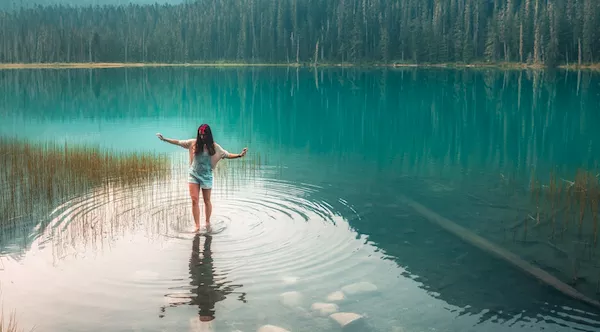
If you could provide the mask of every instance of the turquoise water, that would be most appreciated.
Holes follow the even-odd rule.
[[[63,203],[47,216],[23,217],[24,226],[2,233],[2,269],[0,273],[4,310],[14,309],[22,326],[40,331],[152,331],[175,330],[254,331],[268,323],[293,331],[341,331],[332,319],[311,309],[312,303],[327,302],[328,294],[344,289],[346,299],[336,302],[339,311],[363,315],[366,329],[377,331],[591,331],[600,328],[600,311],[570,299],[511,265],[450,234],[398,199],[407,196],[489,240],[543,266],[565,280],[569,274],[548,262],[555,261],[553,249],[506,240],[505,226],[532,212],[527,190],[532,167],[541,178],[555,167],[561,176],[573,180],[577,167],[595,168],[600,151],[599,115],[600,77],[589,73],[425,70],[291,69],[213,69],[156,68],[150,69],[50,70],[0,71],[0,133],[4,136],[94,144],[126,151],[169,152],[177,166],[185,161],[185,150],[157,140],[155,132],[171,138],[191,138],[200,123],[210,123],[218,143],[233,153],[249,147],[248,160],[261,159],[260,165],[242,168],[243,160],[226,161],[224,175],[215,177],[213,220],[227,227],[211,238],[194,236],[185,173],[131,187],[97,188]],[[578,290],[596,299],[597,259],[592,257]],[[355,295],[344,286],[367,282],[377,287]],[[199,313],[216,316],[210,324],[198,321]]]

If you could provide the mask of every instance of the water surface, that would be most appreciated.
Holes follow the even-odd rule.
[[[224,69],[142,68],[130,69],[0,71],[0,133],[4,136],[94,144],[127,151],[170,152],[176,170],[170,178],[126,186],[106,186],[83,192],[55,207],[49,215],[23,217],[22,227],[2,231],[2,297],[5,308],[15,308],[22,326],[44,331],[197,330],[205,327],[199,316],[215,316],[212,327],[215,331],[251,331],[269,323],[294,331],[321,331],[340,330],[329,318],[313,314],[311,303],[326,302],[327,295],[352,283],[369,282],[377,286],[377,291],[350,295],[338,304],[341,311],[363,314],[372,331],[561,331],[567,329],[590,331],[600,328],[599,312],[566,297],[506,263],[450,235],[399,201],[398,194],[406,195],[495,242],[539,260],[552,254],[548,250],[537,252],[505,242],[504,226],[527,213],[530,206],[519,193],[527,186],[532,166],[541,174],[557,167],[566,178],[579,167],[593,168],[598,160],[600,137],[594,126],[599,120],[600,80],[593,74],[433,70],[372,71],[368,70]],[[194,236],[184,169],[185,150],[157,140],[156,131],[173,138],[191,138],[200,123],[210,123],[218,143],[234,153],[249,146],[248,160],[226,161],[215,181],[213,221],[227,225],[224,231],[211,237]],[[290,306],[281,305],[281,294],[300,292],[300,302]],[[507,194],[504,179],[510,179],[512,191]]]

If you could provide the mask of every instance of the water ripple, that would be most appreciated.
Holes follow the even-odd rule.
[[[62,204],[52,211],[47,222],[39,226],[33,240],[28,261],[22,264],[19,284],[15,298],[23,297],[25,291],[39,295],[28,304],[31,312],[38,312],[48,305],[46,299],[59,299],[52,304],[57,308],[47,318],[59,326],[75,325],[79,328],[86,326],[84,317],[78,320],[62,313],[75,311],[120,310],[135,315],[134,311],[152,306],[150,315],[166,320],[177,321],[173,307],[198,307],[200,317],[215,316],[215,303],[228,299],[227,306],[235,308],[232,303],[252,303],[245,312],[255,312],[257,307],[278,305],[279,295],[284,292],[297,291],[309,296],[312,303],[324,301],[327,295],[349,284],[364,281],[373,282],[381,290],[370,300],[345,302],[346,310],[366,310],[361,303],[369,303],[371,312],[390,313],[389,303],[403,303],[410,292],[410,306],[417,308],[410,315],[421,318],[420,308],[432,300],[409,291],[410,278],[399,282],[397,265],[376,259],[386,256],[350,229],[348,221],[363,218],[346,199],[315,185],[280,180],[259,172],[252,177],[217,178],[213,192],[213,222],[225,225],[225,230],[211,237],[194,235],[189,196],[184,174],[175,174],[173,178],[126,186],[108,183]],[[256,320],[231,308],[227,320],[252,321]],[[417,256],[424,248],[404,246],[403,255]],[[46,268],[37,261],[40,257],[56,265],[62,265],[61,269]],[[78,263],[91,256],[96,258],[86,265]],[[303,308],[310,309],[310,303],[303,303]],[[391,268],[392,273],[380,273]],[[402,285],[402,291],[392,292]]]
[[[323,198],[322,188],[315,185],[294,183],[271,178],[254,177],[251,181],[244,179],[233,181],[216,182],[212,195],[213,205],[212,223],[222,223],[227,226],[224,231],[214,236],[219,249],[218,256],[219,272],[214,277],[234,273],[239,280],[252,280],[258,275],[265,280],[280,280],[285,277],[302,275],[306,281],[321,279],[337,276],[356,268],[362,262],[351,258],[363,244],[349,238],[349,228],[339,228],[346,218],[355,218],[355,211],[343,199],[335,198],[328,200]],[[132,186],[106,185],[58,206],[50,215],[49,222],[40,226],[35,236],[38,251],[53,245],[54,259],[64,259],[70,255],[75,257],[91,248],[95,254],[108,243],[126,234],[142,234],[149,238],[190,243],[194,236],[189,195],[185,181],[182,177]],[[259,289],[270,287],[268,283],[253,285]]]

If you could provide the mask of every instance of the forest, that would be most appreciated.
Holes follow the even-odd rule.
[[[0,63],[71,63],[94,62],[191,63],[237,62],[242,63],[327,63],[384,64],[408,63],[419,64],[461,63],[516,63],[549,66],[576,64],[591,64],[600,62],[600,1],[593,0],[271,0],[199,0],[176,4],[140,4],[92,6],[42,5],[0,10]]]

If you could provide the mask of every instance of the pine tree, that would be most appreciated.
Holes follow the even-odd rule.
[[[488,29],[485,47],[485,57],[487,61],[495,62],[497,59],[497,53],[498,43],[496,30],[494,25],[491,21],[488,25]]]
[[[386,62],[398,60],[418,62],[434,62],[515,61],[551,65],[576,62],[587,63],[600,61],[600,2],[594,0],[375,0],[216,0],[212,1],[189,1],[176,5],[138,5],[91,7],[42,6],[13,11],[0,11],[0,62],[160,62],[233,61],[263,61],[280,63],[315,60],[315,44],[319,44],[318,58],[334,62]]]

